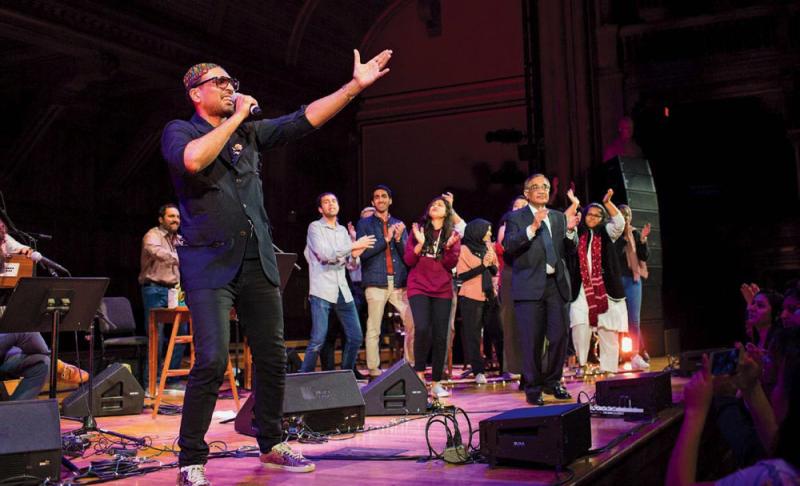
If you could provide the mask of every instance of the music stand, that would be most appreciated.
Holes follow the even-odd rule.
[[[20,279],[9,299],[4,313],[0,320],[0,333],[23,332],[51,332],[50,381],[49,397],[53,400],[56,396],[58,352],[58,332],[63,331],[86,331],[90,329],[97,309],[109,283],[109,278],[53,278],[32,277]]]
[[[276,253],[277,262],[280,279],[280,290],[283,292],[295,266],[298,256],[296,253],[284,253]]]

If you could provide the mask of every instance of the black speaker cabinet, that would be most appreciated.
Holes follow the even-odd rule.
[[[579,457],[585,455],[591,446],[590,408],[588,403],[583,403],[514,409],[484,420],[479,423],[481,453],[489,459],[489,464],[493,467],[499,462],[542,464],[557,467],[566,466]]]
[[[284,424],[285,429],[301,424],[314,432],[327,433],[338,431],[351,431],[363,427],[365,418],[365,403],[358,389],[354,374],[351,370],[287,374],[283,406]],[[258,430],[255,421],[253,409],[257,390],[255,390],[238,413],[235,422],[235,430],[241,434],[255,436]]]
[[[365,402],[367,416],[394,415],[423,414],[427,413],[427,390],[425,385],[405,360],[401,360],[360,390]]]
[[[144,403],[144,390],[127,368],[119,363],[113,363],[93,378],[92,401],[92,413],[95,417],[118,415],[136,415],[141,413]],[[77,390],[64,399],[62,403],[62,414],[71,417],[83,417],[88,415],[89,395],[88,397],[89,384],[85,383]]]
[[[54,483],[60,481],[61,455],[61,443],[58,404],[54,398],[49,400],[30,400],[12,401],[0,403],[0,482],[15,476],[30,476],[38,478],[42,483],[47,479]]]
[[[671,376],[670,372],[646,372],[648,373],[621,374],[616,377],[596,382],[595,400],[597,405],[617,407],[632,407],[644,409],[647,414],[654,414],[663,409],[672,406],[672,397]]]
[[[681,351],[679,366],[679,374],[683,376],[689,376],[702,367],[702,355],[707,354],[710,358],[712,353],[725,350],[727,348],[711,348],[709,349]]]

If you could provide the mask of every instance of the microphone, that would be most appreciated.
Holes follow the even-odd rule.
[[[33,262],[38,263],[44,267],[55,270],[59,271],[67,275],[71,275],[69,271],[65,268],[57,263],[47,258],[37,251],[31,252],[30,258]]]
[[[250,106],[249,111],[252,116],[257,116],[262,114],[262,111],[258,105],[259,104],[254,104]],[[239,93],[235,93],[233,97],[235,103],[237,99],[241,96],[243,96]]]

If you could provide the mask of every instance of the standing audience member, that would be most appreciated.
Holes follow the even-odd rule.
[[[423,380],[428,353],[433,350],[432,369],[431,395],[438,398],[450,395],[440,384],[444,368],[447,351],[448,322],[453,295],[452,270],[457,263],[460,250],[459,234],[454,230],[450,203],[444,197],[440,196],[433,199],[427,206],[422,227],[417,223],[413,223],[413,234],[408,240],[405,248],[404,259],[409,268],[408,289],[408,296],[413,314],[416,331],[414,354],[416,358],[414,368]]]
[[[569,310],[573,342],[575,347],[579,366],[586,367],[592,331],[596,329],[600,346],[600,372],[616,373],[618,369],[619,349],[619,332],[627,332],[628,320],[624,289],[622,284],[620,264],[614,244],[624,231],[625,221],[612,201],[613,190],[609,189],[603,200],[603,205],[593,203],[585,208],[584,220],[579,229],[578,264],[572,271],[573,282],[572,293],[573,299]],[[606,223],[605,210],[609,211],[609,219]]]
[[[403,260],[403,254],[407,238],[405,223],[389,214],[389,209],[392,204],[392,190],[386,185],[376,185],[372,192],[372,204],[375,210],[373,215],[359,220],[356,228],[358,237],[369,235],[375,237],[375,246],[366,250],[361,256],[362,283],[368,312],[365,348],[369,376],[375,377],[380,375],[380,336],[386,302],[391,303],[401,315],[404,327],[404,358],[410,364],[414,364],[414,324],[407,294],[407,268]]]
[[[478,384],[487,384],[483,358],[480,351],[481,333],[486,306],[491,304],[496,298],[494,286],[492,280],[497,273],[497,258],[491,240],[491,223],[482,219],[476,219],[467,224],[461,244],[460,254],[456,268],[461,286],[458,293],[463,325],[462,342],[464,353],[464,361],[469,364]]]
[[[632,352],[631,365],[634,370],[648,369],[649,365],[646,352],[641,337],[640,322],[643,282],[649,276],[646,263],[649,256],[647,241],[651,228],[649,222],[642,228],[641,232],[632,225],[632,211],[629,206],[623,204],[618,207],[625,220],[625,227],[622,237],[614,241],[621,264],[620,266],[628,315],[628,332],[632,342]]]
[[[575,234],[576,218],[569,220],[559,211],[546,208],[546,204],[549,199],[550,183],[543,174],[534,174],[525,181],[524,193],[529,203],[528,207],[514,212],[508,217],[503,245],[507,255],[513,257],[511,294],[514,301],[515,315],[520,338],[523,361],[523,377],[527,403],[541,405],[545,404],[541,393],[551,393],[558,399],[572,398],[561,381],[567,346],[567,333],[566,307],[571,295],[570,279],[565,260],[568,253],[574,251],[577,238]],[[545,338],[549,343],[545,354]]]
[[[365,334],[366,314],[366,302],[364,296],[364,290],[361,284],[362,283],[360,257],[353,260],[348,267],[348,273],[350,277],[350,288],[359,318],[363,335]],[[346,335],[340,332],[342,326],[329,325],[328,332],[324,345],[320,352],[320,357],[321,367],[323,371],[334,370],[336,342],[340,335],[342,339],[342,350],[346,345]],[[348,222],[347,226],[348,232],[353,243],[357,242],[357,236],[355,227],[352,222]],[[361,210],[360,219],[372,216],[375,212],[373,207],[369,206]],[[352,369],[357,380],[367,379],[367,376],[362,374],[358,369],[357,359]]]
[[[304,254],[309,265],[309,297],[312,319],[311,337],[303,361],[301,372],[311,372],[315,370],[318,354],[325,342],[331,310],[335,312],[346,334],[346,343],[343,351],[342,370],[352,369],[362,340],[361,328],[353,298],[346,279],[346,268],[351,264],[355,267],[355,261],[365,249],[374,245],[375,237],[365,236],[353,242],[347,229],[338,222],[339,205],[337,197],[331,193],[323,193],[316,199],[321,218],[309,224],[306,245]]]
[[[504,243],[507,219],[512,212],[528,206],[528,202],[524,195],[518,195],[512,201],[510,208],[501,218],[498,224],[498,231],[495,246],[496,252],[499,258],[498,262],[499,268],[499,288],[500,318],[502,326],[503,342],[503,377],[510,379],[521,374],[523,369],[521,352],[514,310],[514,306],[511,289],[513,257],[505,254]]]

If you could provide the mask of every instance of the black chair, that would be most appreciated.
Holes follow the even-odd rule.
[[[99,311],[99,322],[101,357],[103,368],[114,362],[133,356],[136,361],[137,377],[139,381],[143,383],[144,373],[144,364],[147,354],[148,340],[146,336],[136,336],[136,323],[130,302],[126,297],[106,297],[102,299]]]

